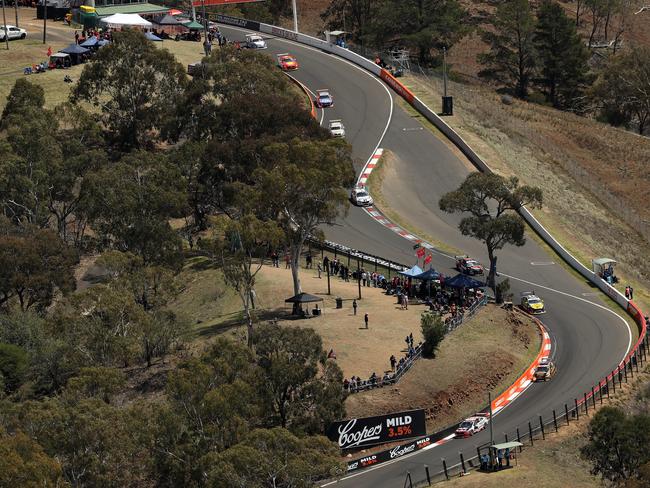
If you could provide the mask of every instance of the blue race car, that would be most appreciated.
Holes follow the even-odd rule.
[[[317,95],[315,103],[320,108],[333,107],[333,98],[328,90],[322,89],[324,90],[317,90]]]

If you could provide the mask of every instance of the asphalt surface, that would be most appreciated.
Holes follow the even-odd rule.
[[[318,112],[318,120],[342,119],[346,127],[346,137],[353,146],[355,168],[359,171],[378,146],[392,151],[399,160],[397,182],[390,182],[390,203],[400,215],[439,240],[460,249],[485,263],[487,259],[483,244],[461,235],[457,228],[460,216],[442,213],[438,208],[438,199],[446,192],[456,188],[470,171],[443,142],[422,126],[417,117],[412,117],[392,100],[393,95],[372,75],[334,56],[280,39],[268,39],[268,55],[290,52],[300,61],[300,69],[292,74],[314,92],[322,88],[330,89],[335,101],[334,107]],[[551,382],[533,385],[492,420],[495,440],[502,441],[506,432],[512,439],[517,427],[527,431],[529,421],[536,425],[540,414],[549,420],[553,409],[563,413],[565,403],[578,399],[620,362],[630,347],[631,339],[629,328],[622,318],[607,308],[594,289],[576,278],[558,263],[559,258],[547,252],[530,238],[522,248],[508,247],[499,252],[498,268],[500,273],[511,277],[512,291],[517,298],[520,292],[533,290],[544,299],[547,313],[541,317],[553,340],[553,354],[559,371]],[[428,465],[433,473],[442,469],[441,458],[445,458],[450,466],[459,462],[459,452],[463,452],[466,459],[475,456],[475,446],[489,442],[489,431],[484,431],[468,439],[451,441],[438,447],[403,457],[394,461],[353,473],[339,481],[336,486],[365,487],[402,487],[408,470],[415,482],[424,479],[424,464]],[[325,230],[328,239],[405,264],[414,264],[416,260],[411,243],[378,223],[361,209],[353,207],[339,225]],[[448,275],[454,274],[452,258],[434,253],[432,265],[438,270]],[[229,39],[244,39],[244,31],[222,27]]]

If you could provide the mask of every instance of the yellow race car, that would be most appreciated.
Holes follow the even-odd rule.
[[[525,292],[521,294],[521,308],[526,312],[532,314],[540,314],[545,313],[545,309],[544,302],[536,295],[532,292]]]

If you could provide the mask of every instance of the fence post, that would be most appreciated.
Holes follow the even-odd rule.
[[[613,369],[612,374],[613,392],[616,393],[616,379],[615,372]]]
[[[529,429],[529,433],[531,445],[532,447],[534,444],[533,435],[531,422],[529,420],[528,425]]]
[[[596,407],[595,390],[593,386],[592,387],[591,389],[592,393],[592,406],[594,410]]]
[[[558,427],[556,413],[555,409],[553,409],[553,419],[554,423],[555,431],[558,432]]]
[[[610,397],[609,386],[609,381],[607,376],[606,379],[606,392],[607,398],[609,401]]]
[[[539,415],[540,428],[542,433],[543,439],[544,441],[545,439],[545,432],[544,427],[543,420],[541,415]]]
[[[584,393],[583,401],[585,408],[585,415],[588,415],[588,404],[587,393]]]
[[[575,410],[576,420],[579,420],[579,409],[577,399],[574,398],[575,406]]]
[[[570,422],[569,417],[568,406],[565,402],[565,415],[566,423],[568,426]]]
[[[635,377],[634,376],[633,367],[633,357],[632,355],[629,359],[628,364],[629,362],[629,366],[631,378]]]
[[[443,467],[443,468],[445,475],[446,479],[449,480],[449,476],[447,468],[447,466],[446,462],[444,458],[440,458],[442,459]]]
[[[599,397],[600,405],[604,404],[603,403],[603,396],[602,392],[603,388],[602,381],[601,379],[599,382]]]
[[[428,465],[425,465],[424,467],[428,485],[431,486],[431,482],[429,469]]]
[[[507,433],[504,433],[505,442],[508,443],[509,441]]]
[[[637,374],[638,372],[638,365],[637,352],[635,352],[633,358],[634,367],[635,367]]]
[[[624,378],[626,383],[628,382],[627,373],[627,365],[625,362],[623,365]]]
[[[409,484],[409,488],[413,488],[413,486],[411,476],[409,471],[407,471],[407,476],[404,485],[405,488],[406,486],[406,485],[407,480]]]
[[[464,457],[462,452],[459,452],[463,474],[467,474],[467,472],[465,464]]]

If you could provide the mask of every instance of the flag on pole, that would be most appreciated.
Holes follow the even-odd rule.
[[[424,263],[425,265],[430,263],[432,260],[432,255],[430,254],[428,254],[424,260]]]
[[[49,46],[47,51],[47,55],[49,58],[52,54],[52,50],[51,46]]]
[[[420,247],[420,248],[417,249],[416,252],[417,257],[420,258],[424,257],[425,253],[425,249]]]

